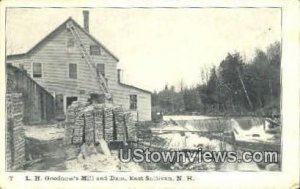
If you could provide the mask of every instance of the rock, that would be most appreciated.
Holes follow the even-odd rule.
[[[267,167],[265,169],[268,171],[280,171],[279,165],[277,164],[272,163],[265,166]]]
[[[237,167],[239,171],[258,171],[260,170],[256,163],[252,162],[247,163],[243,162],[244,163],[238,163],[238,167]]]
[[[95,143],[97,152],[99,153],[103,153],[104,155],[111,156],[111,153],[108,147],[108,145],[106,141],[102,139],[101,138],[98,142],[97,144],[97,142]]]

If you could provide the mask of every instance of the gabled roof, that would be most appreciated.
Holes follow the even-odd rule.
[[[101,43],[96,39],[89,33],[82,28],[72,17],[70,17],[60,25],[46,36],[29,50],[28,52],[20,54],[16,54],[8,55],[7,57],[8,59],[13,58],[20,58],[25,57],[32,54],[35,50],[36,50],[45,42],[50,38],[55,35],[58,31],[64,27],[66,27],[66,23],[70,21],[72,21],[74,25],[78,28],[84,33],[93,41],[98,45],[100,46],[109,54],[117,61],[119,61],[119,59],[111,52]]]
[[[153,93],[147,90],[136,87],[132,85],[125,84],[121,82],[119,82],[119,86],[120,85],[124,87],[130,88],[141,91],[142,92],[148,93],[151,94]]]

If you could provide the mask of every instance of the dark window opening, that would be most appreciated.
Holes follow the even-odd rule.
[[[69,78],[76,79],[77,79],[77,64],[69,64]]]
[[[67,39],[67,47],[74,47],[75,45],[75,43],[74,38],[70,37]]]
[[[104,78],[105,76],[105,64],[97,64],[97,74],[100,75],[101,74]]]
[[[68,97],[66,98],[67,104],[67,109],[73,102],[78,100],[78,97]]]
[[[33,63],[33,77],[38,78],[42,77],[42,67],[41,63]]]
[[[64,112],[64,96],[61,94],[56,94],[55,97],[55,117],[60,120],[64,120],[65,119]]]
[[[101,54],[100,49],[100,47],[96,45],[91,45],[90,48],[90,55],[100,55]]]
[[[137,95],[130,95],[130,110],[136,110],[137,108]]]

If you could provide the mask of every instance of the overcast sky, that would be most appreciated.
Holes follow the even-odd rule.
[[[168,9],[164,8],[146,9],[137,8],[133,9],[99,8],[95,9],[84,9],[90,11],[90,33],[101,42],[120,59],[118,67],[124,69],[124,82],[149,90],[161,90],[166,83],[177,86],[182,79],[187,85],[193,85],[200,81],[201,69],[219,64],[228,52],[239,51],[247,59],[251,59],[256,48],[265,49],[270,43],[281,40],[281,14],[280,9],[256,8],[186,8]],[[26,9],[15,8],[7,10],[6,34],[7,38],[7,54],[26,52],[50,32],[69,17],[73,17],[79,24],[83,24],[82,9],[76,8],[60,8]]]

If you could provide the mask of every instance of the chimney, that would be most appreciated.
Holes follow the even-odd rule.
[[[84,28],[86,32],[89,32],[89,11],[85,10],[83,12],[84,24]]]
[[[118,83],[121,83],[122,81],[122,70],[121,69],[117,69],[118,74],[117,72],[118,76]]]

